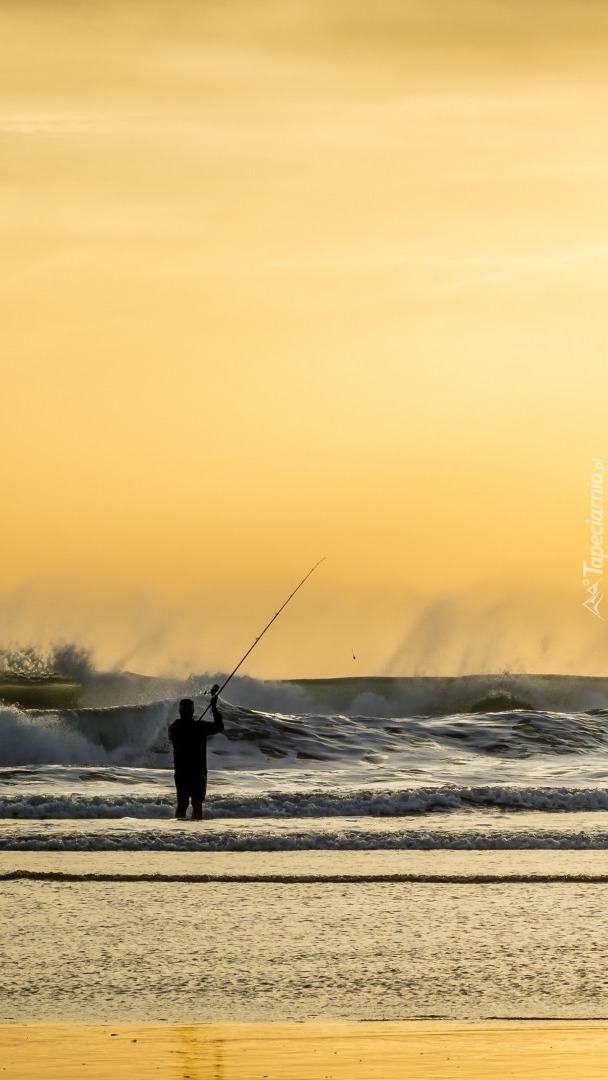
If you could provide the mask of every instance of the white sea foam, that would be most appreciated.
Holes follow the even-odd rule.
[[[31,823],[15,823],[0,826],[0,851],[111,851],[204,852],[403,851],[448,851],[569,850],[588,851],[608,849],[608,822],[553,828],[545,822],[535,828],[529,821],[521,829],[507,821],[490,820],[484,825],[480,820],[474,823],[439,821],[435,827],[428,821],[408,824],[352,818],[339,821],[320,819],[314,822],[297,819],[288,823],[245,821],[232,825],[217,821],[207,821],[202,825],[169,821],[152,824],[126,819],[120,822],[49,822],[36,826]]]
[[[294,791],[269,791],[265,793],[216,794],[206,803],[206,816],[211,820],[263,818],[281,820],[309,818],[397,818],[420,817],[449,811],[460,812],[477,808],[505,810],[556,812],[608,811],[608,790],[601,788],[533,787],[506,785],[463,787],[452,785],[439,785],[434,787],[422,786],[400,790],[350,789],[335,792],[324,790]],[[141,820],[171,817],[175,801],[168,787],[165,794],[146,795],[137,793],[105,794],[57,794],[47,791],[0,795],[0,818],[64,820],[137,818]]]
[[[170,703],[160,702],[153,705],[97,709],[31,712],[8,706],[0,706],[0,766],[42,764],[107,765],[131,762],[143,762],[149,759],[158,740],[165,738],[167,719],[171,707]]]
[[[47,714],[43,717],[29,715],[15,707],[3,707],[0,711],[1,738],[0,759],[3,765],[72,763],[77,764],[102,764],[108,757],[102,745],[93,743],[84,733],[69,728],[61,714]]]

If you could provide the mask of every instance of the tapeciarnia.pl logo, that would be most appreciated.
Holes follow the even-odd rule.
[[[592,465],[593,469],[590,480],[586,485],[590,490],[590,517],[585,521],[590,526],[591,554],[589,562],[583,559],[583,585],[589,595],[582,605],[603,621],[599,608],[603,598],[602,583],[604,568],[604,560],[608,557],[603,548],[604,518],[604,474],[606,467],[601,458],[592,458]]]

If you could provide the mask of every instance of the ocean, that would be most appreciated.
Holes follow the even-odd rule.
[[[202,710],[204,688],[222,676],[214,673],[181,681],[92,675],[78,709],[45,711],[6,706],[0,709],[0,938],[3,948],[0,994],[1,1019],[259,1020],[538,1017],[608,1017],[606,902],[608,891],[608,678],[518,675],[269,682],[235,677],[221,701],[226,730],[209,741],[209,788],[204,822],[177,821],[167,730],[180,696],[192,696]]]

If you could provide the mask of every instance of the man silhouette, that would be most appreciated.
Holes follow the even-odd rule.
[[[175,784],[177,796],[176,818],[185,818],[189,803],[192,802],[192,820],[203,820],[203,804],[206,795],[207,775],[206,743],[209,737],[224,730],[223,721],[217,707],[217,692],[220,686],[214,685],[211,691],[211,708],[213,722],[196,721],[194,717],[194,702],[190,699],[181,699],[179,706],[179,718],[170,724],[168,734],[173,747]]]

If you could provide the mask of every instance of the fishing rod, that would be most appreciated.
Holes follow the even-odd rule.
[[[211,689],[211,693],[213,697],[218,697],[270,627],[295,595],[325,558],[321,558],[305,576],[273,616],[235,667],[225,680],[221,686],[215,684]],[[206,707],[198,720],[202,719],[211,707],[211,701]]]

